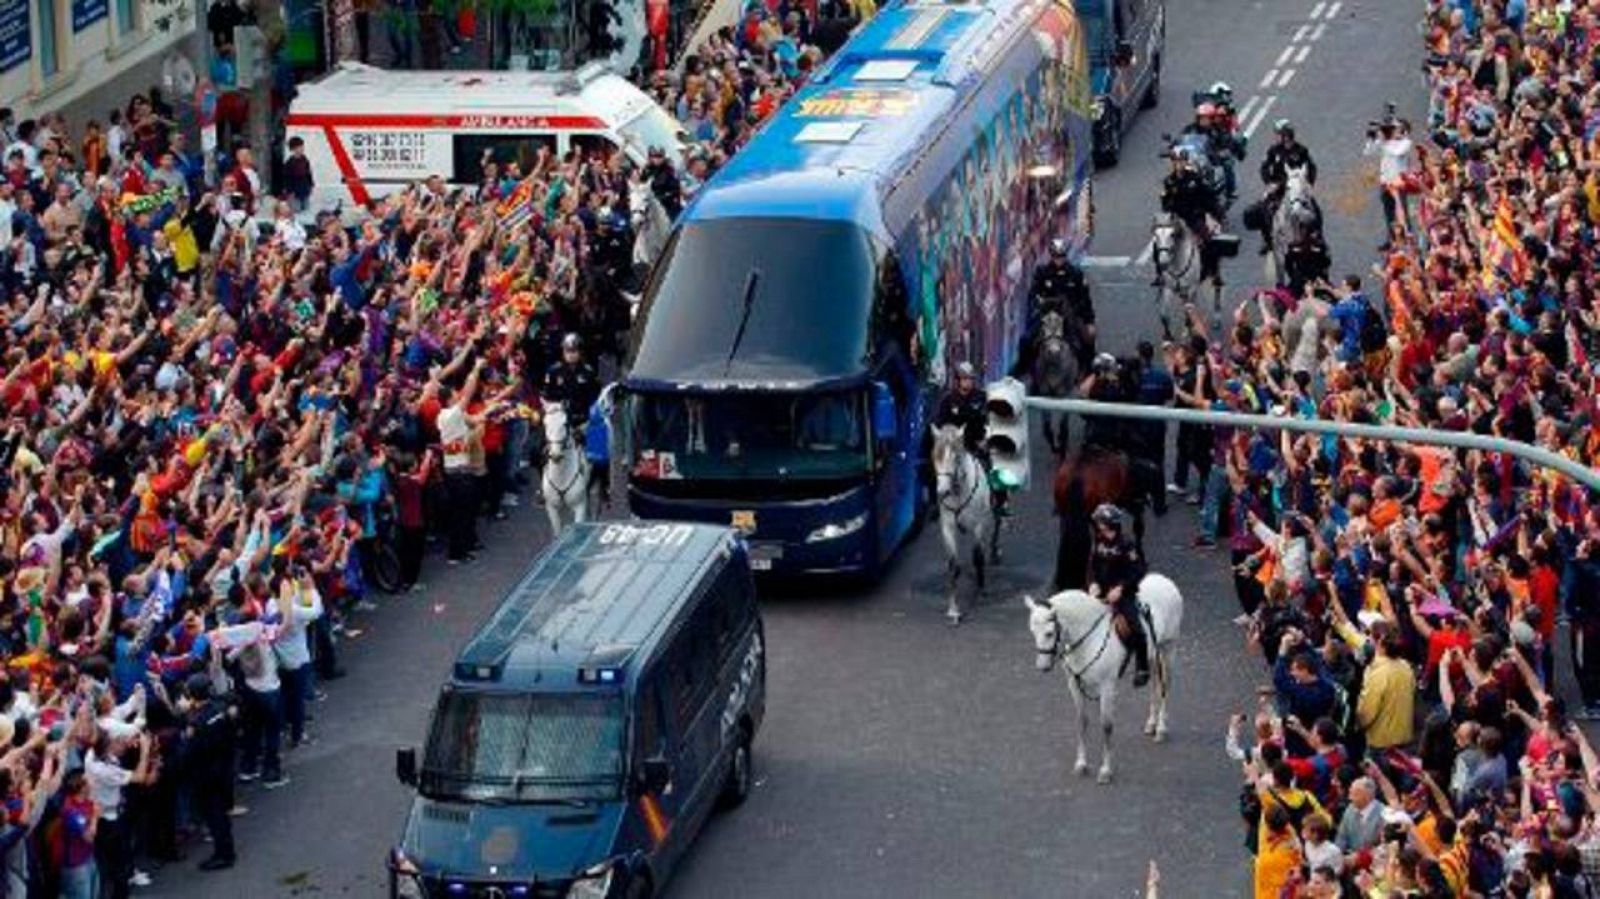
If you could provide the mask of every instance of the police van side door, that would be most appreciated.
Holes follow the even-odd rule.
[[[668,697],[668,715],[672,722],[674,751],[674,788],[679,791],[673,851],[677,855],[690,842],[714,803],[718,770],[720,689],[715,638],[709,619],[710,603],[703,598],[685,621],[674,641]]]

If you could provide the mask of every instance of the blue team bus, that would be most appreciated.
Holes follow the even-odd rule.
[[[756,570],[873,575],[921,519],[927,499],[924,437],[938,392],[957,362],[972,362],[986,381],[1005,375],[1024,327],[1030,276],[1054,235],[1068,238],[1081,253],[1091,233],[1091,87],[1083,35],[1071,4],[1054,0],[915,1],[889,4],[848,42],[701,191],[682,215],[646,287],[626,366],[619,429],[629,473],[629,506],[637,516],[728,523],[746,532]]]

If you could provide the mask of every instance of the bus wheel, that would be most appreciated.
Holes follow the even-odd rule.
[[[729,809],[742,805],[749,797],[753,784],[753,770],[751,746],[751,737],[741,726],[739,740],[734,751],[720,798],[722,806]]]
[[[1159,104],[1160,100],[1162,65],[1162,58],[1158,54],[1154,59],[1152,65],[1152,72],[1149,85],[1140,105],[1142,109],[1155,109]]]

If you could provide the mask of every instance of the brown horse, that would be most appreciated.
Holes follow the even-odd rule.
[[[1090,445],[1063,460],[1054,478],[1053,493],[1056,512],[1060,519],[1060,534],[1055,576],[1055,590],[1087,589],[1090,551],[1092,543],[1091,514],[1102,503],[1113,503],[1130,512],[1134,518],[1134,534],[1142,553],[1144,532],[1143,497],[1128,456],[1119,450]]]

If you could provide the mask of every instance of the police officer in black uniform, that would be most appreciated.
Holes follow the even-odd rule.
[[[561,360],[553,364],[546,370],[541,391],[541,398],[547,402],[558,402],[563,405],[571,421],[580,428],[587,422],[590,410],[601,392],[597,371],[583,357],[581,338],[575,333],[568,333],[563,337],[561,345]]]
[[[1100,353],[1094,358],[1090,375],[1085,379],[1081,391],[1087,399],[1100,402],[1121,403],[1132,400],[1125,390],[1120,364],[1116,358],[1108,353]],[[1095,415],[1084,415],[1084,445],[1109,450],[1124,450],[1126,442],[1121,421],[1111,417]]]
[[[1286,189],[1289,169],[1304,169],[1308,183],[1315,186],[1318,169],[1310,151],[1297,141],[1295,129],[1288,119],[1278,119],[1274,125],[1276,140],[1268,150],[1260,166],[1260,176],[1265,188],[1261,218],[1263,239],[1262,256],[1271,250],[1269,246],[1273,218]]]
[[[1137,598],[1139,586],[1147,572],[1146,563],[1135,542],[1123,532],[1124,513],[1114,505],[1102,504],[1092,513],[1093,545],[1090,562],[1090,593],[1113,609],[1118,621],[1118,630],[1135,660],[1134,687],[1144,686],[1149,681],[1149,648],[1145,638]]]
[[[1066,336],[1073,346],[1078,357],[1080,369],[1087,369],[1094,355],[1096,334],[1094,308],[1084,273],[1069,260],[1066,240],[1057,237],[1050,244],[1048,260],[1035,269],[1030,290],[1030,313],[1012,372],[1014,377],[1023,377],[1030,371],[1036,358],[1039,329],[1044,316],[1052,311],[1062,315],[1067,324]]]
[[[178,750],[179,769],[187,779],[193,801],[211,839],[213,854],[200,865],[201,870],[214,871],[233,867],[236,859],[229,809],[232,804],[235,773],[237,714],[231,702],[214,694],[213,684],[207,675],[199,673],[190,676],[184,684],[184,699],[181,705],[184,715]]]
[[[1220,276],[1219,259],[1209,240],[1213,233],[1213,223],[1221,220],[1221,198],[1207,184],[1197,168],[1197,163],[1185,148],[1173,148],[1171,155],[1173,166],[1163,183],[1160,208],[1182,220],[1196,240],[1200,241],[1201,280],[1212,279],[1220,287],[1223,283]],[[1153,286],[1161,286],[1158,277]]]
[[[652,146],[648,152],[648,160],[643,172],[657,198],[662,204],[669,220],[675,220],[683,208],[681,183],[674,167],[667,159],[664,150],[658,146]]]
[[[968,451],[987,461],[988,455],[985,441],[987,421],[985,393],[978,389],[975,369],[970,362],[960,362],[955,369],[955,386],[942,397],[937,407],[933,423],[936,428],[953,425],[961,428]]]

